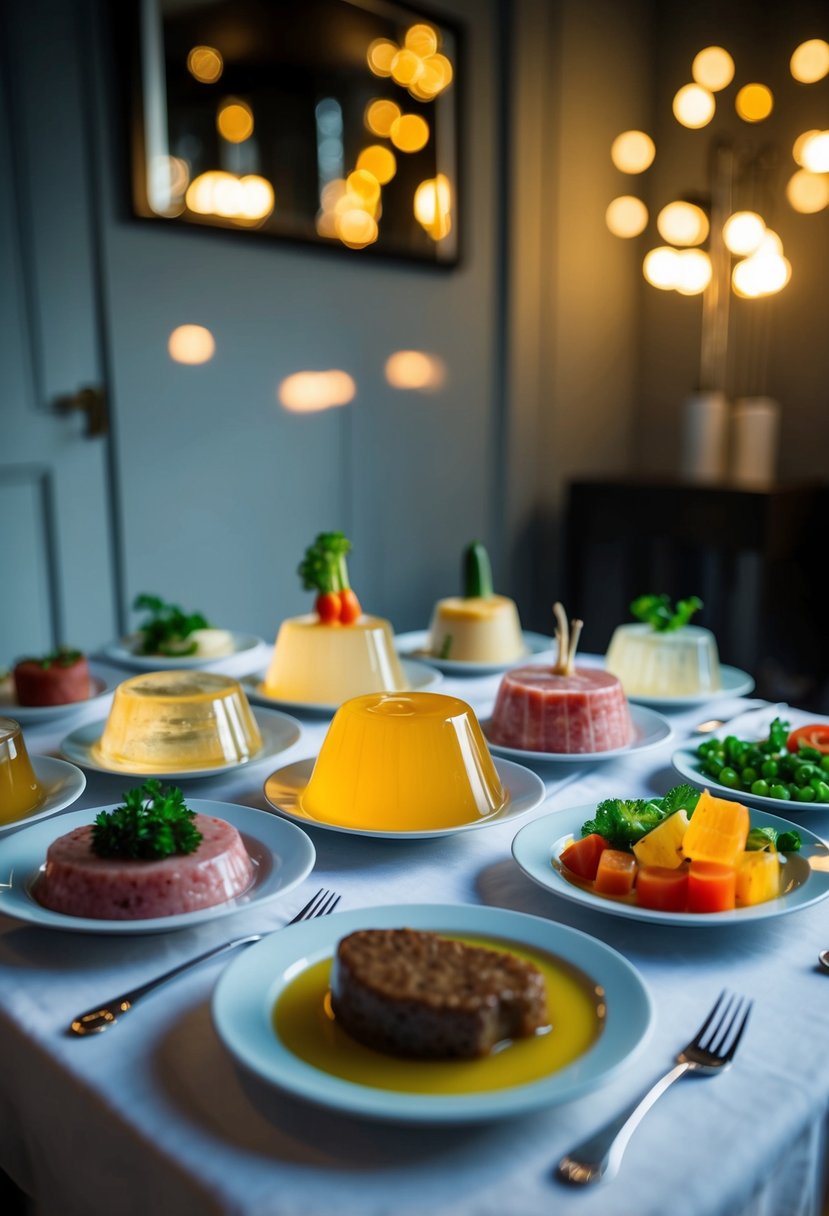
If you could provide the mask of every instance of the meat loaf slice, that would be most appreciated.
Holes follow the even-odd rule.
[[[502,1039],[528,1036],[548,1024],[547,995],[543,976],[537,968],[511,954],[443,938],[436,933],[406,929],[356,931],[340,941],[332,973],[332,1003],[336,1017],[352,1036],[372,1048],[394,1055],[423,1058],[472,1058],[485,1055]]]

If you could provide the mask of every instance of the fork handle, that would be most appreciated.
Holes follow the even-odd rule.
[[[81,1036],[104,1031],[116,1022],[119,1016],[129,1011],[141,997],[189,969],[210,958],[243,945],[248,945],[261,940],[263,934],[254,934],[237,938],[206,951],[201,954],[182,963],[149,981],[98,1006],[74,1018],[67,1031],[71,1034]]]
[[[676,1064],[666,1073],[634,1104],[608,1123],[601,1129],[562,1158],[558,1164],[556,1172],[560,1180],[578,1185],[589,1184],[614,1177],[618,1171],[624,1154],[633,1134],[644,1117],[660,1096],[677,1080],[693,1067],[689,1062],[681,1062]]]

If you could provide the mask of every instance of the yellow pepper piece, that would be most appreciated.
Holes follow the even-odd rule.
[[[683,851],[686,857],[696,860],[709,861],[736,867],[740,855],[744,852],[750,825],[749,813],[746,807],[726,800],[712,797],[706,789],[700,797],[683,840]]]
[[[632,848],[637,860],[641,866],[654,866],[674,869],[679,867],[684,860],[683,841],[689,826],[688,816],[684,809],[680,809],[660,823],[637,842]]]
[[[743,853],[738,860],[736,892],[737,905],[749,906],[777,898],[780,892],[780,863],[776,851],[761,850]]]

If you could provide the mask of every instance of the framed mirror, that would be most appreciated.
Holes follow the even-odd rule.
[[[384,0],[136,0],[132,193],[135,214],[165,223],[197,225],[331,246],[352,254],[403,257],[440,265],[455,265],[458,257],[458,75],[459,31],[410,7]]]

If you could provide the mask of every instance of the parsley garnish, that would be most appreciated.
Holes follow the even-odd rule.
[[[186,613],[176,605],[165,603],[159,596],[140,594],[133,602],[134,611],[147,611],[151,615],[138,626],[142,635],[139,654],[166,654],[184,656],[197,653],[197,645],[194,641],[188,646],[185,641],[193,631],[210,627],[207,619],[200,613]]]
[[[631,614],[641,621],[649,623],[656,632],[672,632],[686,625],[697,611],[703,607],[702,602],[696,595],[677,601],[676,608],[672,610],[670,597],[664,594],[659,595],[643,595],[636,598],[630,605]]]
[[[70,667],[83,657],[82,651],[61,645],[57,650],[45,655],[36,657],[28,656],[17,660],[17,664],[28,663],[36,664],[45,670],[54,665],[61,667]]]
[[[96,816],[92,831],[92,851],[100,857],[154,860],[177,854],[187,854],[196,851],[203,837],[194,824],[195,813],[185,806],[183,791],[176,787],[163,787],[159,780],[150,780],[124,794],[124,804],[111,812],[103,811]]]

